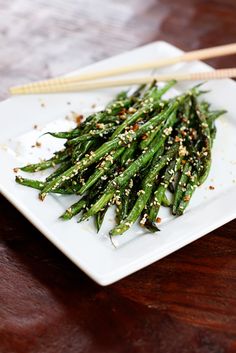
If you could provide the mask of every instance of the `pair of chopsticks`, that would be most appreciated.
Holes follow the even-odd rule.
[[[132,85],[135,84],[150,83],[154,80],[159,81],[168,81],[174,79],[178,81],[201,80],[205,80],[227,78],[231,78],[236,77],[236,68],[220,69],[211,71],[190,73],[178,73],[139,77],[111,80],[97,80],[109,77],[143,70],[160,68],[182,62],[188,62],[198,60],[210,59],[210,58],[236,54],[236,43],[226,45],[204,49],[188,52],[174,57],[152,61],[144,62],[140,64],[134,64],[122,67],[94,72],[82,73],[75,76],[56,78],[32,83],[10,88],[10,93],[14,95],[19,94],[55,93],[60,92],[68,92],[90,90],[101,88]]]

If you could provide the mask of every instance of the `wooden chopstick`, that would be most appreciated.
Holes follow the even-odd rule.
[[[42,86],[26,87],[13,88],[9,90],[13,95],[18,94],[29,94],[50,93],[69,92],[89,90],[99,89],[109,87],[123,86],[146,83],[151,83],[154,79],[161,82],[170,80],[174,79],[178,81],[192,81],[217,79],[230,78],[236,77],[236,68],[230,68],[226,69],[221,69],[210,71],[205,72],[169,74],[149,76],[114,80],[92,81],[87,82],[69,83],[58,84],[53,86],[51,84]]]
[[[236,53],[236,43],[232,43],[232,44],[197,50],[185,53],[174,57],[150,61],[137,64],[134,64],[116,68],[94,72],[82,73],[75,76],[54,78],[54,79],[45,80],[16,87],[12,87],[9,91],[13,94],[20,93],[24,89],[27,94],[26,89],[32,90],[33,88],[42,89],[44,86],[47,87],[51,86],[54,90],[56,85],[60,85],[68,84],[77,83],[81,81],[94,80],[99,78],[103,78],[132,72],[137,71],[158,68],[175,64],[181,62],[187,62],[197,60],[209,59],[210,58],[222,56],[231,55]]]

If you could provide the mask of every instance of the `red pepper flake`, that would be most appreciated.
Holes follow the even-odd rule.
[[[157,223],[161,223],[162,219],[159,217],[157,217],[156,220]]]
[[[214,186],[210,185],[209,188],[210,190],[214,190],[216,188]]]
[[[181,139],[177,136],[175,138],[175,142],[180,142]]]
[[[183,159],[181,162],[184,166],[186,164],[186,160]]]
[[[190,199],[190,195],[186,195],[185,197],[184,195],[184,201],[188,202]]]
[[[127,113],[127,109],[126,108],[122,108],[119,112],[118,115],[123,115]]]
[[[19,168],[13,168],[14,173],[17,173],[19,170]]]
[[[142,140],[146,140],[148,137],[148,135],[146,134],[142,135],[141,138]]]
[[[33,127],[33,129],[38,129],[38,125],[36,123]]]
[[[135,123],[137,124],[134,124],[131,128],[133,131],[137,131],[139,128],[139,124]]]
[[[82,116],[84,115],[79,114],[81,115],[79,115],[75,117],[75,122],[78,124],[76,125],[80,125],[84,117]]]

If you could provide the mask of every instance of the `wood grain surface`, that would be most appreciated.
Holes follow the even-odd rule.
[[[104,288],[95,284],[53,246],[15,209],[1,196],[0,199],[0,353],[127,353],[131,352],[150,353],[232,353],[236,351],[236,221],[231,222],[170,256],[110,286]],[[128,0],[50,0],[16,0],[8,1],[0,0],[0,79],[0,98],[6,98],[8,86],[61,74],[104,58],[158,39],[166,40],[185,50],[236,42],[236,0]],[[215,67],[236,66],[236,56],[218,58],[208,62]],[[3,126],[5,117],[0,117]]]

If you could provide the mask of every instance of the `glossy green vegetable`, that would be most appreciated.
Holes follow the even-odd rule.
[[[42,181],[24,178],[20,176],[16,176],[16,183],[40,190],[39,196],[42,201],[50,193],[73,194],[82,196],[62,214],[61,219],[68,220],[80,213],[80,222],[94,216],[97,229],[99,231],[105,219],[108,208],[113,204],[116,208],[116,226],[110,231],[110,235],[120,235],[127,231],[137,220],[152,233],[158,231],[156,219],[161,206],[170,207],[174,215],[182,215],[189,203],[196,188],[206,180],[212,163],[211,153],[216,132],[215,120],[226,111],[222,110],[211,110],[210,104],[198,98],[205,92],[199,90],[200,86],[196,86],[187,92],[171,99],[164,99],[163,96],[176,82],[170,81],[160,89],[154,81],[149,87],[142,85],[132,93],[122,91],[106,106],[104,110],[91,115],[72,130],[59,132],[48,132],[54,138],[65,139],[64,149],[57,151],[51,158],[38,163],[25,166],[19,169],[25,172],[37,172],[42,170],[49,169],[49,175]],[[166,197],[167,188],[173,194],[171,200]]]

